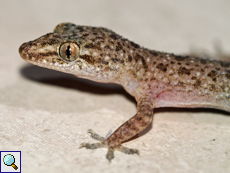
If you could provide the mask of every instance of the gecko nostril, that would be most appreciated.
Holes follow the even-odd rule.
[[[29,48],[27,45],[24,49],[25,52],[28,52]]]
[[[23,43],[19,48],[19,52],[22,58],[25,59],[27,56],[28,52],[30,48],[27,43]]]

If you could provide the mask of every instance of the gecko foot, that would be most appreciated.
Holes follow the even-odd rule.
[[[114,148],[110,147],[102,142],[106,140],[107,139],[103,137],[94,132],[92,129],[89,129],[88,132],[93,139],[100,141],[101,142],[95,143],[81,143],[79,148],[81,148],[85,147],[86,149],[90,149],[94,150],[92,149],[103,148],[108,148],[108,153],[107,151],[106,157],[109,161],[110,163],[111,161],[114,157],[114,151],[117,150],[126,154],[138,154],[139,156],[139,151],[137,149],[133,149],[125,147],[121,145],[118,146]],[[110,134],[111,136],[111,132],[109,132],[107,136],[108,138]]]

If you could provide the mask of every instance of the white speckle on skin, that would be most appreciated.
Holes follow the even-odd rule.
[[[188,91],[192,91],[192,87],[190,86],[188,86],[187,89]]]
[[[143,83],[143,88],[147,88],[148,87],[148,83]]]
[[[118,69],[122,66],[120,64],[116,64],[115,68]]]
[[[111,59],[110,58],[109,56],[105,56],[105,60],[107,61]]]
[[[207,88],[207,84],[205,82],[203,85],[204,88]]]
[[[170,58],[169,54],[167,54],[166,57],[168,60],[171,60],[171,56]]]
[[[140,68],[140,73],[143,73],[144,71],[143,67],[141,70]]]
[[[151,67],[151,69],[149,70],[154,71],[155,69],[155,67]]]
[[[174,74],[173,76],[174,78],[178,78],[180,76],[178,74]]]
[[[84,62],[80,65],[84,68],[89,68],[87,64],[87,63]]]
[[[93,52],[93,54],[91,54],[95,57],[99,55],[98,54],[97,52]]]
[[[78,68],[78,65],[76,65],[72,66],[76,69]]]
[[[158,74],[157,78],[162,79],[164,75],[165,74]]]
[[[149,57],[146,59],[147,63],[151,62],[150,61],[150,58]]]
[[[173,65],[172,68],[176,70],[178,69],[178,66],[177,65]]]
[[[85,50],[84,53],[85,55],[89,55],[90,54],[88,50]]]
[[[178,81],[177,80],[173,80],[172,83],[173,85],[177,85],[178,83]]]
[[[223,78],[223,82],[227,83],[229,81],[225,78]]]
[[[173,72],[173,70],[171,68],[168,72],[170,73],[168,74],[172,74]]]
[[[163,82],[166,83],[168,82],[168,79],[167,78],[163,78]]]

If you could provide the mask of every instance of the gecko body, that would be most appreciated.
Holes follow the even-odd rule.
[[[137,113],[131,118],[123,124],[107,138],[102,137],[89,130],[91,136],[100,141],[94,144],[82,143],[80,147],[85,147],[89,149],[94,149],[104,147],[108,147],[107,159],[110,160],[114,158],[114,150],[118,150],[128,154],[140,153],[135,149],[130,149],[120,145],[143,130],[152,122],[153,116],[153,109],[159,107],[208,107],[220,109],[230,112],[230,63],[222,61],[214,61],[202,59],[196,57],[182,56],[146,49],[106,28],[85,26],[80,26],[69,23],[62,23],[57,25],[53,32],[45,35],[33,41],[22,44],[19,49],[19,53],[24,60],[36,65],[72,74],[76,76],[104,83],[116,83],[122,85],[127,92],[136,98],[137,104]]]

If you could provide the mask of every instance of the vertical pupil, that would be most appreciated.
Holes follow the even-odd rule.
[[[69,60],[71,55],[71,50],[70,45],[68,45],[66,51],[66,55]]]

